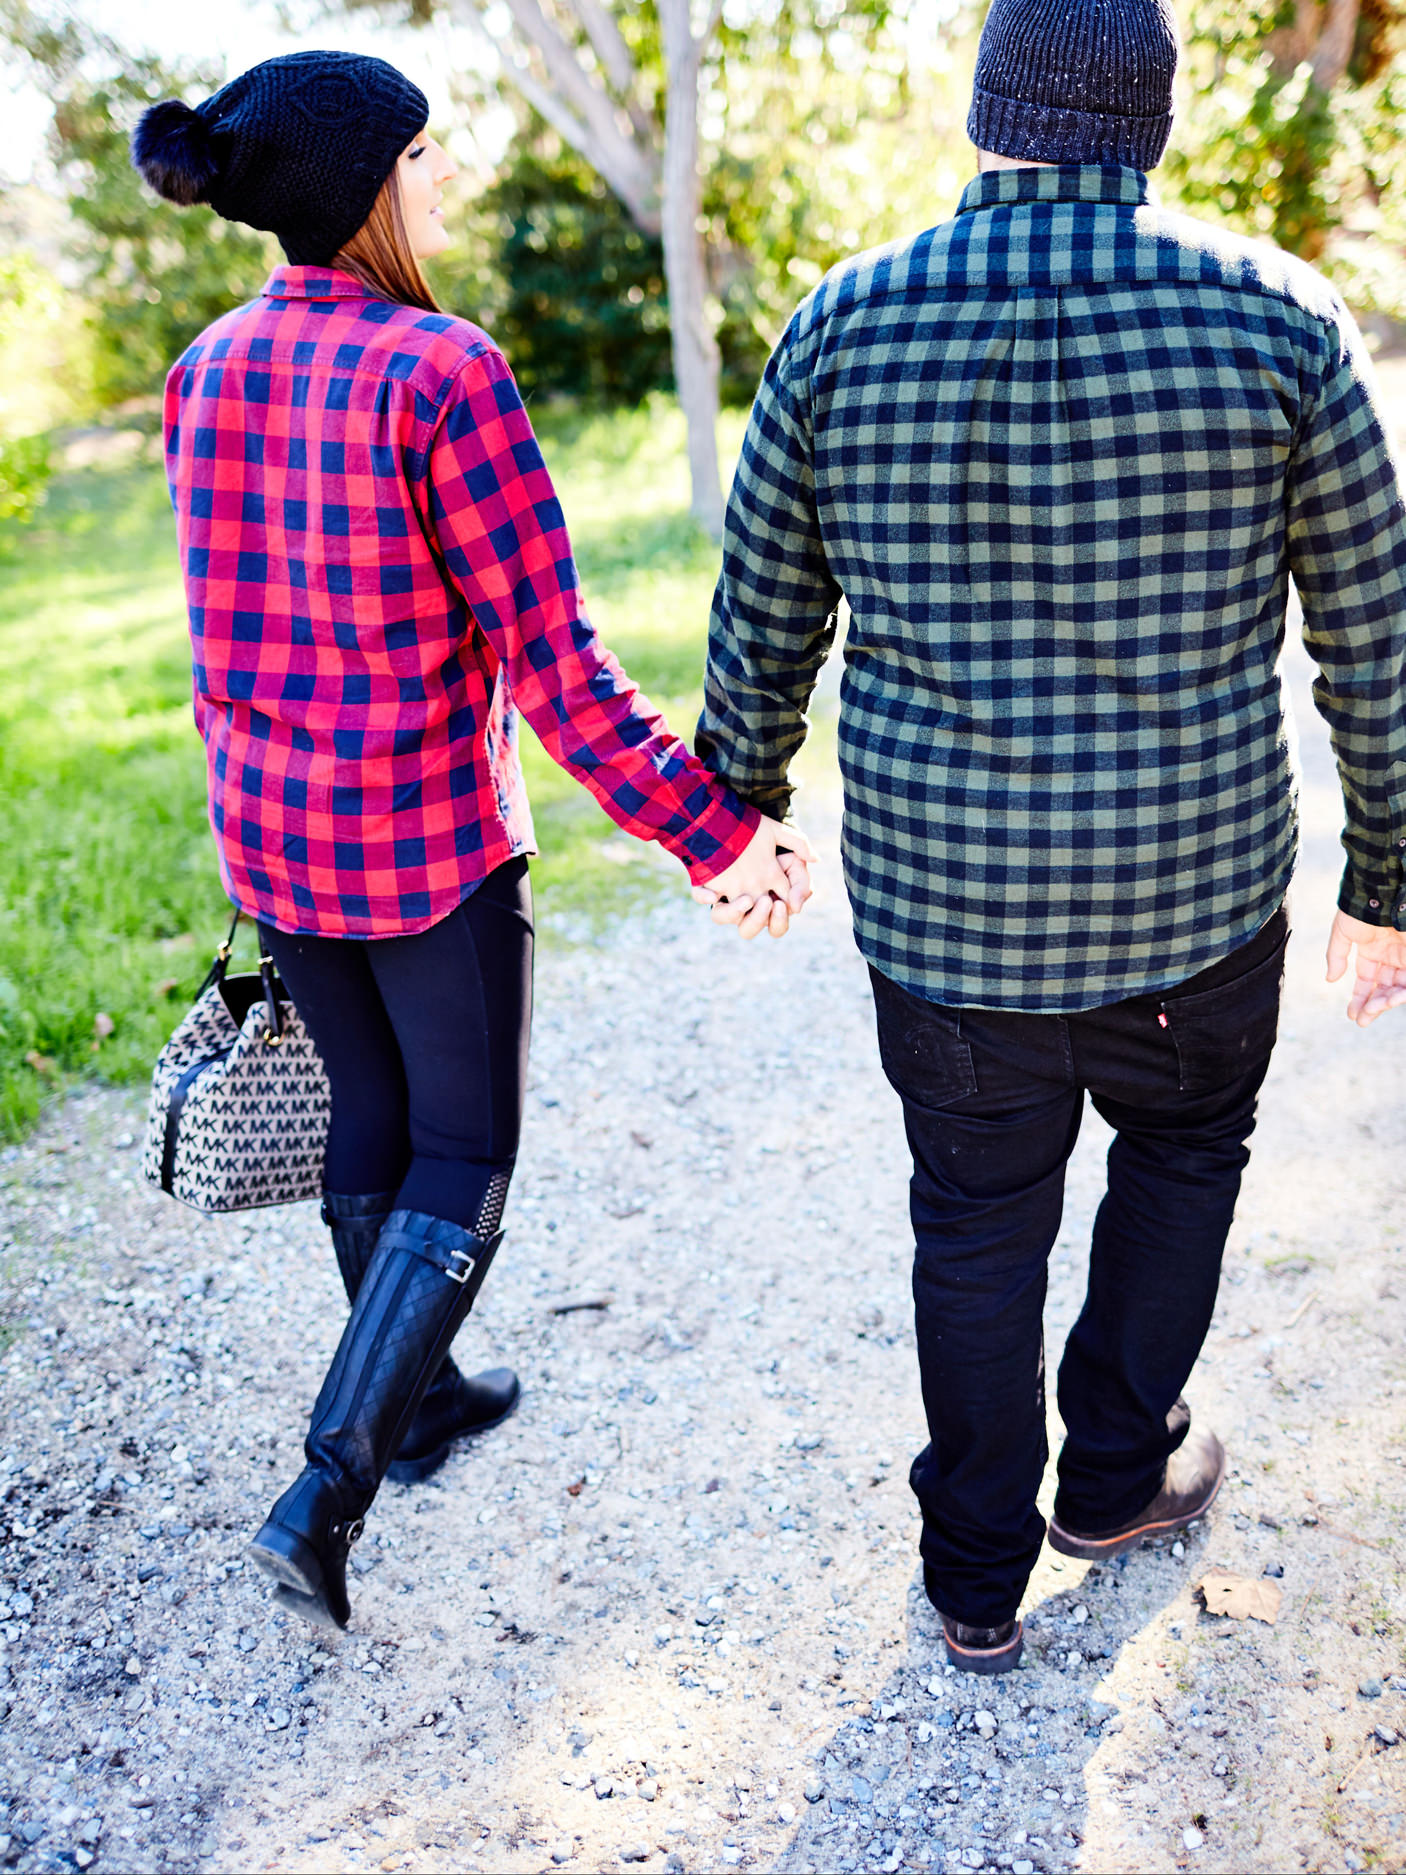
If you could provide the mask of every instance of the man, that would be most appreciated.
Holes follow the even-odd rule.
[[[1354,324],[1325,281],[1291,257],[1159,210],[1146,181],[1168,138],[1177,44],[1170,0],[995,0],[981,38],[969,130],[981,163],[953,221],[835,268],[793,318],[764,375],[731,497],[698,749],[736,790],[778,817],[841,595],[851,606],[840,728],[846,876],[860,948],[871,966],[883,1066],[902,1099],[911,1153],[917,1335],[930,1442],[913,1464],[927,1588],[957,1667],[999,1673],[1019,1660],[1019,1603],[1046,1530],[1035,1501],[1046,1457],[1041,1321],[1047,1264],[1086,1091],[1116,1133],[1093,1237],[1087,1301],[1064,1350],[1057,1397],[1066,1433],[1049,1541],[1067,1555],[1105,1558],[1204,1514],[1224,1476],[1225,1452],[1180,1398],[1212,1317],[1220,1264],[1275,1033],[1296,822],[1276,671],[1292,572],[1346,794],[1346,870],[1328,952],[1333,981],[1358,950],[1348,1014],[1364,1023],[1406,997],[1406,519]]]

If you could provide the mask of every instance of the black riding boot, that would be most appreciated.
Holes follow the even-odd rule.
[[[510,1368],[495,1368],[467,1377],[448,1356],[426,1392],[419,1411],[385,1476],[395,1483],[413,1483],[429,1477],[443,1465],[455,1440],[496,1426],[514,1410],[520,1394],[519,1380]],[[354,1302],[379,1234],[394,1205],[395,1193],[357,1195],[324,1193],[322,1215],[331,1232],[334,1249],[349,1302]]]
[[[480,1238],[447,1221],[400,1209],[388,1217],[363,1277],[339,1346],[314,1406],[305,1448],[307,1463],[301,1475],[277,1501],[252,1545],[252,1557],[278,1581],[280,1603],[308,1618],[346,1627],[350,1611],[346,1588],[347,1555],[393,1455],[397,1453],[454,1336],[472,1306],[502,1235]]]

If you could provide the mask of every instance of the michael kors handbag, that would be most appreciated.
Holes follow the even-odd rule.
[[[240,915],[238,911],[192,1006],[160,1054],[153,1073],[142,1164],[145,1181],[200,1211],[212,1215],[320,1196],[331,1093],[320,1057],[266,954],[257,973],[228,975],[228,964]]]

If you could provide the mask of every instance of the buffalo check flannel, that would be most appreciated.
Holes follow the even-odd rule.
[[[368,937],[414,932],[444,918],[491,869],[534,845],[516,747],[515,705],[549,750],[629,833],[658,840],[701,881],[739,856],[758,820],[681,745],[599,642],[584,610],[561,509],[509,369],[493,342],[474,325],[372,298],[352,277],[324,268],[278,267],[257,300],[214,323],[171,369],[165,399],[166,452],[194,642],[194,711],[207,748],[210,813],[226,889],[240,907],[282,930]]]
[[[1342,908],[1369,923],[1406,926],[1406,516],[1355,327],[1324,281],[1295,259],[1160,210],[1132,169],[1057,166],[984,173],[969,186],[953,221],[834,269],[796,313],[766,369],[731,492],[697,749],[744,797],[780,814],[812,687],[848,599],[839,742],[845,789],[844,865],[861,951],[884,974],[935,1003],[1058,1012],[1094,1007],[1180,981],[1248,940],[1284,898],[1296,850],[1296,814],[1277,671],[1292,573],[1347,800]]]

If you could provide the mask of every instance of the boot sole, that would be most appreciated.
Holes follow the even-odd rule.
[[[1047,1540],[1053,1549],[1071,1558],[1094,1561],[1111,1558],[1137,1547],[1146,1539],[1182,1530],[1208,1513],[1217,1497],[1226,1473],[1227,1463],[1223,1456],[1219,1472],[1209,1492],[1196,1508],[1178,1517],[1149,1521],[1103,1538],[1085,1537],[1066,1531],[1051,1516],[1047,1530]]]
[[[1019,1664],[1023,1650],[1023,1624],[1018,1624],[1011,1639],[998,1648],[988,1649],[975,1649],[963,1647],[951,1638],[944,1625],[943,1635],[948,1661],[955,1669],[981,1676],[994,1676],[1013,1670]]]
[[[275,1600],[277,1605],[317,1624],[340,1630],[345,1625],[336,1620],[326,1600],[323,1572],[315,1552],[303,1539],[279,1525],[268,1521],[248,1547],[251,1558],[276,1583]]]
[[[447,1460],[455,1444],[460,1441],[478,1436],[502,1424],[515,1413],[521,1398],[521,1385],[518,1389],[508,1407],[495,1418],[465,1428],[428,1453],[413,1458],[397,1458],[388,1466],[385,1476],[391,1482],[406,1485],[422,1482],[439,1470]]]

